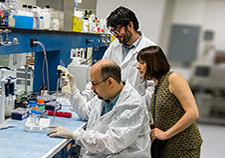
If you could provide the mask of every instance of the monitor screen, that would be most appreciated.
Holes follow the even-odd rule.
[[[204,77],[209,76],[210,72],[210,67],[204,66],[197,66],[195,71],[195,75],[197,76],[201,76]]]

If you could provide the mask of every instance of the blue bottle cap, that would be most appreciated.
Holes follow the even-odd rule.
[[[35,111],[36,114],[40,114],[40,111]]]
[[[31,113],[36,113],[36,110],[31,110]]]
[[[38,103],[35,101],[29,101],[29,105],[32,105]]]

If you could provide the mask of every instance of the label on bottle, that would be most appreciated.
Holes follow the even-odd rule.
[[[48,90],[41,90],[41,95],[47,95],[48,94]]]

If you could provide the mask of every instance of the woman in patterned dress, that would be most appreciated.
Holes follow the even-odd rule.
[[[201,148],[202,140],[199,130],[195,121],[199,116],[198,109],[194,97],[188,84],[184,77],[180,74],[170,71],[170,66],[163,52],[160,47],[156,46],[151,46],[143,49],[138,53],[137,57],[138,63],[137,68],[139,71],[143,80],[153,80],[155,84],[155,92],[153,95],[151,102],[151,107],[148,107],[149,111],[153,116],[154,127],[151,131],[150,138],[151,136],[152,144],[156,139],[161,140],[161,148],[159,153],[159,157],[166,158],[196,158],[200,157],[200,152]]]

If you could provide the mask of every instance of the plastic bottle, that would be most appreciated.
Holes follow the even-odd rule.
[[[76,16],[76,12],[78,4],[79,3],[75,2],[74,9],[74,16]]]
[[[88,27],[89,27],[88,23],[88,19],[89,18],[85,17],[83,19],[82,32],[88,32]]]
[[[35,101],[29,101],[27,108],[28,108],[30,112],[31,112],[33,108],[37,106],[37,102]]]
[[[44,28],[44,17],[42,16],[40,16],[40,22],[39,29],[43,30]]]
[[[23,4],[22,7],[22,11],[27,11],[28,7],[27,9],[28,6],[25,4]]]
[[[45,111],[45,106],[44,99],[38,99],[37,101],[37,105],[38,109],[41,113],[42,115]]]
[[[53,30],[59,30],[59,19],[53,19]]]
[[[45,29],[49,30],[50,28],[50,19],[51,15],[50,14],[49,9],[45,8],[46,9],[41,9],[42,14],[44,21],[44,29]]]
[[[35,5],[32,10],[32,11],[34,15],[33,25],[33,29],[39,29],[40,21],[40,17],[38,9]]]
[[[35,119],[35,125],[39,126],[40,114],[42,113],[39,111],[35,111],[36,116]]]
[[[27,11],[32,13],[32,5],[28,5],[27,7]]]
[[[31,110],[31,121],[32,123],[36,123],[36,110]]]
[[[23,5],[23,9],[22,10],[18,10],[18,12],[17,16],[13,16],[13,17],[15,20],[15,26],[13,27],[17,28],[32,29],[33,29],[33,13],[27,11],[28,9],[27,10],[27,5]]]
[[[8,24],[9,27],[14,27],[15,25],[15,18],[14,20],[13,15],[9,15]]]

